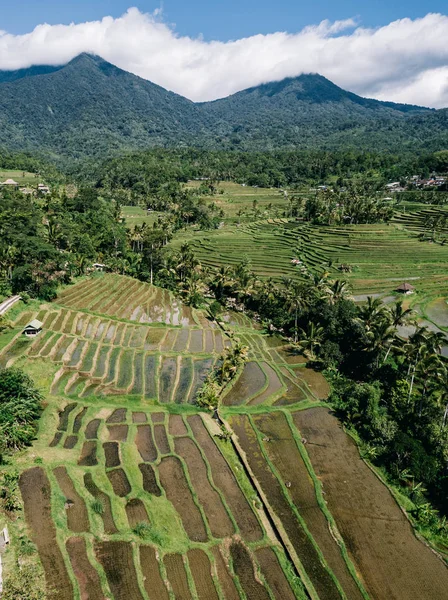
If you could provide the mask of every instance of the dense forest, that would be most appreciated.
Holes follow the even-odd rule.
[[[42,152],[52,160],[64,161],[88,157],[120,156],[124,151],[139,150],[156,147],[218,149],[253,151],[270,151],[278,149],[357,149],[391,151],[436,151],[447,147],[447,111],[366,99],[342,89],[318,74],[305,74],[298,77],[255,87],[213,102],[196,103],[118,68],[96,56],[82,54],[60,68],[33,67],[14,72],[0,72],[0,124],[3,144],[10,149]]]

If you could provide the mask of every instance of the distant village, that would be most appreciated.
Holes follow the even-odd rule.
[[[392,192],[397,192],[408,191],[414,189],[422,189],[445,190],[447,189],[448,181],[447,177],[443,176],[434,175],[427,179],[423,179],[416,175],[413,176],[406,180],[406,182],[401,181],[391,182],[385,186],[386,190]]]
[[[5,181],[0,183],[0,187],[3,188],[19,190],[22,193],[26,195],[34,195],[41,194],[45,195],[50,193],[50,189],[46,184],[40,183],[35,187],[20,187],[19,183],[12,179],[8,179]]]

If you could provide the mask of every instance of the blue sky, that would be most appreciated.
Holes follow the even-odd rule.
[[[213,100],[259,84],[307,73],[319,73],[341,87],[365,97],[436,107],[448,107],[448,0],[407,0],[248,0],[162,0],[139,0],[134,7],[124,0],[0,0],[0,69],[13,70],[37,64],[64,65],[82,52],[93,53],[124,69],[195,101]]]
[[[422,17],[429,12],[447,13],[447,0],[432,0],[425,2],[418,0],[278,0],[181,0],[164,0],[162,4],[154,1],[108,0],[18,0],[14,1],[4,0],[0,16],[0,29],[17,35],[30,31],[37,25],[44,22],[54,24],[95,20],[107,15],[120,16],[131,6],[135,6],[143,12],[151,12],[162,5],[165,22],[176,24],[176,31],[181,34],[195,37],[201,33],[207,41],[213,39],[226,41],[260,33],[264,34],[277,31],[295,32],[310,24],[318,23],[325,19],[334,20],[358,17],[362,26],[375,27],[403,17]]]

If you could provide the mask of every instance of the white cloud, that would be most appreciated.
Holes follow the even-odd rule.
[[[39,25],[31,33],[15,36],[0,30],[0,69],[16,69],[36,64],[63,64],[82,52],[93,52],[124,69],[197,101],[214,99],[260,83],[309,72],[318,72],[345,88],[365,96],[437,107],[448,105],[448,15],[431,14],[416,20],[405,18],[376,29],[362,28],[352,19],[334,22],[324,21],[318,25],[309,26],[296,33],[279,32],[266,35],[257,35],[229,42],[207,41],[178,35],[174,28],[161,21],[161,13],[144,14],[132,7],[121,18],[106,17],[100,21],[66,25]]]

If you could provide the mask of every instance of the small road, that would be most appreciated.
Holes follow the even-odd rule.
[[[1,303],[0,304],[0,315],[6,314],[4,313],[17,302],[20,300],[20,296],[18,294],[17,296],[13,296],[5,300]]]

